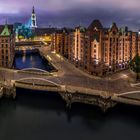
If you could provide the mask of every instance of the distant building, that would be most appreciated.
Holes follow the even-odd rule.
[[[31,16],[28,21],[29,22],[23,23],[16,23],[15,22],[14,27],[16,34],[16,41],[24,40],[29,39],[33,39],[34,37],[34,31],[37,27],[37,19],[35,11],[35,8],[33,7]]]
[[[87,59],[87,55],[86,54],[88,53],[84,53],[87,51],[85,50],[88,46],[89,44],[88,40],[89,42],[89,39],[87,35],[86,34],[86,28],[79,26],[75,28],[75,30],[69,34],[69,39],[70,37],[69,42],[70,40],[69,45],[70,43],[68,50],[69,57],[68,55],[69,60],[73,63],[78,67],[84,67]]]
[[[93,75],[102,76],[107,74],[112,73],[126,69],[128,69],[129,65],[129,62],[135,57],[137,53],[140,55],[140,34],[137,32],[129,31],[127,27],[122,28],[118,28],[116,24],[117,23],[112,23],[111,27],[109,28],[104,28],[100,22],[99,20],[94,20],[89,26],[88,28],[84,28],[80,26],[69,32],[67,32],[64,30],[59,30],[53,35],[52,50],[66,57],[68,56],[69,61],[73,63],[76,66],[89,73]]]
[[[111,72],[111,73],[114,72],[121,70],[129,68],[128,67],[129,62],[133,59],[137,52],[138,44],[138,33],[130,31],[129,32],[127,27],[123,29],[124,28],[119,29],[114,22],[110,28],[103,28],[103,27],[99,20],[94,20],[88,28],[87,31],[87,33],[90,38],[90,45],[88,53],[89,60],[88,60],[90,63],[88,71],[93,74],[98,75],[104,75]]]
[[[56,33],[53,33],[52,38],[52,51],[56,51],[55,52],[60,54],[66,57],[67,59],[68,57],[68,51],[70,44],[71,43],[69,39],[70,39],[69,36],[70,38],[69,34],[74,30],[66,28],[61,28],[63,29],[58,29],[54,32]]]
[[[58,29],[54,28],[36,28],[34,31],[34,40],[37,41],[44,41],[49,44],[51,44],[52,40],[52,36],[56,31]]]
[[[13,25],[9,25],[5,24],[7,25],[0,25],[0,66],[3,67],[11,68],[13,64],[15,52],[14,53],[15,41],[15,35],[13,27]]]

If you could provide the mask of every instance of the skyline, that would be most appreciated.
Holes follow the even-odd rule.
[[[1,0],[0,3],[1,7],[0,8],[0,23],[3,24],[7,18],[9,23],[20,22],[27,22],[31,15],[32,7],[35,6],[36,14],[37,14],[38,24],[40,26],[47,26],[51,25],[54,27],[61,27],[65,26],[68,27],[72,27],[76,26],[80,24],[87,27],[91,22],[93,19],[97,19],[101,20],[101,21],[105,27],[109,27],[110,26],[112,22],[116,22],[119,27],[126,26],[127,26],[131,29],[135,30],[139,30],[140,28],[140,22],[139,7],[140,1],[136,0],[130,1],[127,0],[127,4],[126,5],[126,1],[117,0],[113,1],[109,0],[78,0],[74,1],[74,0],[69,1],[59,0],[48,0],[47,2],[44,0],[34,1],[36,0],[24,0],[24,2],[17,0],[5,0]],[[8,5],[6,4],[9,3]]]

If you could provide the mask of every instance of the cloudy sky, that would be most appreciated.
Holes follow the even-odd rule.
[[[48,26],[50,25],[60,27],[66,26],[69,27],[78,26],[76,25],[81,24],[84,26],[88,26],[93,19],[100,19],[103,24],[107,27],[111,25],[112,22],[116,22],[118,26],[124,26],[126,25],[131,29],[137,30],[140,29],[140,10],[139,6],[140,4],[140,0],[86,0],[0,0],[0,23],[4,23],[5,19],[9,19],[8,20],[9,23],[20,22],[27,22],[30,17],[31,11],[34,4],[35,7],[39,26]]]

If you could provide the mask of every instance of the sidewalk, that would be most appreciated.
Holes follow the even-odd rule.
[[[58,72],[56,72],[51,73],[55,76],[63,76],[64,74],[64,72],[61,65],[60,64],[60,60],[54,55],[53,54],[50,50],[47,49],[49,48],[43,48],[45,47],[39,49],[39,50],[41,54],[41,56],[42,54],[44,58],[48,60],[51,64],[57,71]]]
[[[47,48],[41,48],[40,51],[47,60],[59,71],[57,72],[59,76],[63,76],[65,74],[69,74],[69,73],[65,67],[67,64],[67,68],[69,65],[70,69],[71,70],[76,71],[78,73],[89,78],[94,79],[102,79],[99,77],[97,77],[89,74],[85,72],[80,69],[75,67],[76,66],[72,64],[68,61],[69,60],[60,55],[55,53],[53,53]]]

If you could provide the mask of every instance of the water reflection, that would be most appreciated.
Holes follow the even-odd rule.
[[[23,51],[19,51],[16,55],[15,57],[14,66],[16,69],[32,68],[37,68],[49,71],[55,70],[54,69],[48,62],[49,61],[47,61],[40,56],[38,52],[26,51],[26,53],[23,53]]]
[[[25,63],[26,61],[26,54],[23,54],[22,58],[22,62]]]
[[[99,139],[105,139],[112,140],[125,139],[130,140],[140,136],[140,119],[139,107],[130,106],[124,105],[119,105],[114,108],[109,110],[107,113],[103,113],[98,107],[80,104],[73,104],[71,110],[66,109],[65,103],[57,93],[52,93],[40,92],[25,90],[18,89],[17,97],[15,101],[8,100],[2,100],[0,104],[0,135],[0,140],[4,140],[15,139],[13,140],[21,139],[19,140],[26,139],[26,140],[33,139],[59,139],[64,140],[79,139],[83,140],[88,139],[88,140]]]
[[[31,54],[30,59],[30,61],[33,61],[33,56]]]

